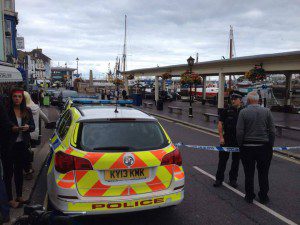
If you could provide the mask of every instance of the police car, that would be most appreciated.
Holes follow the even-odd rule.
[[[116,111],[114,106],[94,106],[83,105],[79,106],[72,106],[65,111],[57,123],[57,127],[50,141],[51,152],[48,163],[47,186],[48,205],[66,214],[104,214],[128,212],[171,206],[181,203],[184,197],[184,182],[185,176],[183,171],[181,154],[171,141],[168,135],[160,124],[155,118],[135,109],[126,107],[119,107]]]

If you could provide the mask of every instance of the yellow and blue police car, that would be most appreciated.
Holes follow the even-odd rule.
[[[184,195],[184,181],[185,177],[182,165],[182,158],[180,152],[174,145],[160,123],[153,117],[133,108],[121,107],[116,110],[114,106],[94,106],[82,105],[68,107],[57,123],[57,127],[50,141],[49,167],[47,177],[47,189],[48,203],[54,208],[66,214],[104,214],[128,212],[145,210],[176,205],[182,202]]]

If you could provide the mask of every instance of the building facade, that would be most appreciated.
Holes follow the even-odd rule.
[[[17,60],[17,50],[16,45],[17,29],[16,29],[18,22],[18,14],[15,10],[15,0],[2,0],[3,17],[3,31],[4,52],[5,57],[4,61],[6,61],[13,64],[16,64]]]
[[[51,67],[51,78],[52,82],[58,81],[63,83],[65,85],[73,86],[73,82],[72,84],[74,72],[77,69],[72,68],[68,68],[67,66],[65,67]]]
[[[5,61],[5,53],[4,36],[4,10],[3,6],[4,8],[3,2],[4,1],[0,0],[0,16],[1,20],[0,33],[0,61]]]
[[[35,74],[34,78],[37,79],[45,79],[50,80],[51,78],[51,58],[50,58],[44,54],[43,55],[42,49],[38,48],[33,50],[29,53],[32,63],[30,63],[35,65]]]
[[[18,51],[18,67],[25,70],[27,75],[26,76],[30,84],[31,83],[36,83],[36,81],[49,80],[50,82],[51,76],[51,58],[50,58],[44,54],[43,55],[42,49],[39,48],[35,49],[30,52],[26,52],[19,50]]]
[[[0,18],[1,22],[0,31],[0,92],[1,94],[5,93],[9,93],[11,87],[19,85],[23,85],[23,79],[22,75],[19,70],[16,69],[17,58],[16,39],[17,31],[16,26],[18,23],[18,15],[15,11],[15,0],[0,0]]]

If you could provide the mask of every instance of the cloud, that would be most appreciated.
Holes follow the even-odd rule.
[[[300,2],[296,0],[255,0],[246,2],[235,0],[218,0],[214,1],[204,0],[191,0],[187,2],[182,0],[165,1],[157,0],[112,0],[108,1],[100,0],[54,0],[50,1],[26,0],[16,0],[16,6],[19,16],[18,34],[25,37],[26,50],[30,50],[39,46],[52,59],[55,66],[59,61],[62,66],[65,62],[76,69],[76,58],[79,57],[79,70],[88,76],[90,69],[94,69],[94,73],[107,72],[109,62],[112,68],[116,57],[121,55],[124,37],[124,14],[128,16],[127,42],[128,64],[128,69],[169,65],[180,63],[186,63],[186,57],[193,56],[198,52],[200,61],[219,59],[228,55],[229,26],[233,25],[234,29],[235,44],[237,56],[287,51],[300,49]]]
[[[252,9],[254,10],[251,10],[242,15],[242,17],[246,18],[247,19],[251,19],[249,20],[254,19],[259,19],[263,17],[263,13],[262,11],[257,9]]]

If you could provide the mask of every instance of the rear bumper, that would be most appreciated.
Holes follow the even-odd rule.
[[[143,197],[144,198],[123,198],[118,201],[92,201],[94,202],[76,200],[68,201],[59,198],[55,201],[51,200],[54,207],[65,214],[72,215],[90,215],[107,214],[122,213],[138,211],[154,209],[158,208],[171,206],[180,204],[184,197],[184,189],[165,195],[152,195],[147,198]]]

